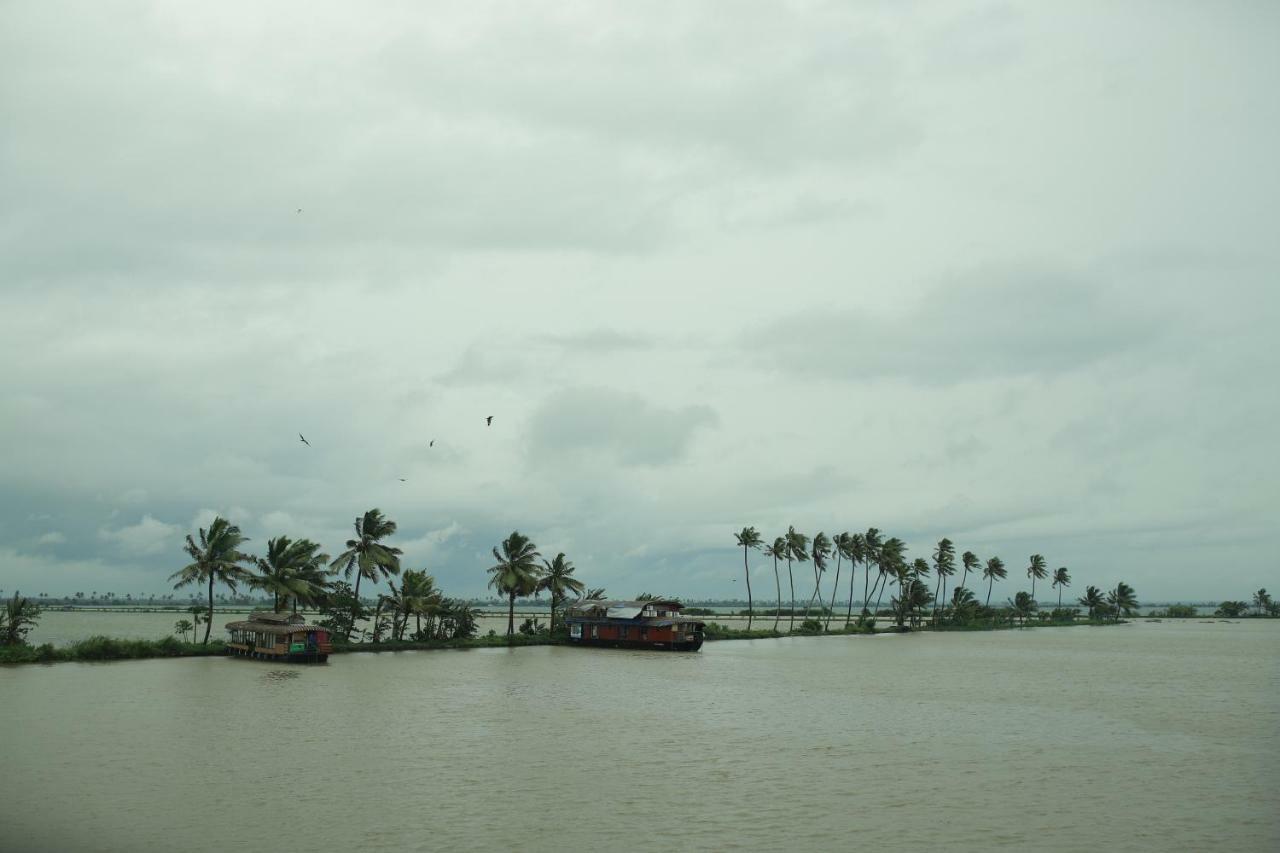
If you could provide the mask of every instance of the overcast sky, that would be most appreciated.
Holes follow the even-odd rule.
[[[576,562],[580,578],[615,595],[745,596],[734,530],[885,531],[925,557],[940,536],[1011,568],[995,599],[1025,588],[1028,554],[1071,569],[1074,595],[1126,579],[1144,600],[1245,598],[1260,586],[1280,587],[1273,533],[1280,502],[1277,203],[1280,199],[1280,5],[1269,2],[551,2],[307,3],[6,2],[0,15],[0,589],[166,593],[185,536],[220,512],[240,524],[257,550],[273,535],[310,536],[336,554],[362,511],[377,506],[398,523],[404,566],[429,570],[449,595],[483,595],[491,547],[514,528]],[[772,565],[753,555],[756,597],[773,596]]]

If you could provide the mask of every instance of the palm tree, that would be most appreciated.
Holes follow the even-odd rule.
[[[1054,573],[1051,586],[1058,588],[1058,609],[1061,609],[1062,588],[1070,586],[1070,576],[1067,567],[1059,567]]]
[[[754,615],[752,594],[748,561],[748,549],[759,549],[762,545],[762,539],[754,527],[744,527],[740,533],[734,534],[737,541],[737,545],[743,548],[744,562],[744,572],[746,579],[746,587],[748,594],[748,607],[749,613],[748,630],[751,629]]]
[[[794,587],[794,580],[792,572],[792,561],[804,562],[809,559],[808,551],[809,539],[806,535],[796,532],[793,526],[790,526],[785,538],[787,543],[786,556],[788,568],[790,591],[790,601],[789,632],[794,630],[794,612],[795,608]]]
[[[907,569],[905,555],[907,548],[904,542],[896,537],[891,537],[881,545],[877,568],[879,573],[877,580],[880,589],[874,612],[878,613],[885,588],[887,587],[889,577],[903,577]]]
[[[779,624],[781,609],[780,578],[778,570],[778,559],[786,559],[787,549],[786,540],[782,537],[777,537],[772,544],[764,549],[763,554],[772,559],[775,573],[775,583],[777,595],[777,604],[775,612],[775,624],[773,629],[776,633]]]
[[[973,617],[978,606],[973,592],[964,586],[958,586],[953,591],[951,602],[953,620],[959,624],[967,624]]]
[[[189,565],[171,575],[169,579],[175,581],[174,590],[189,585],[207,584],[208,598],[204,644],[208,644],[214,609],[214,583],[224,583],[234,591],[238,582],[247,578],[247,572],[238,563],[252,561],[252,557],[239,551],[240,546],[249,540],[242,535],[239,527],[218,515],[207,529],[199,528],[199,545],[189,533],[183,550],[193,559]]]
[[[1139,605],[1133,589],[1123,582],[1119,582],[1114,590],[1107,594],[1107,601],[1114,609],[1114,619],[1118,622],[1121,614],[1127,616],[1131,615],[1132,611],[1137,609]]]
[[[1268,610],[1271,603],[1271,597],[1264,587],[1255,593],[1253,597],[1253,605],[1257,610],[1259,616]]]
[[[1007,577],[1007,571],[1004,566],[1003,561],[998,557],[992,557],[987,562],[982,572],[984,578],[989,580],[989,589],[985,606],[989,608],[990,598],[993,585],[995,579],[1003,579]]]
[[[331,568],[340,567],[347,580],[355,573],[355,583],[352,608],[347,629],[347,639],[349,642],[360,605],[359,591],[361,580],[366,577],[374,584],[381,578],[399,574],[401,549],[382,544],[381,540],[396,533],[397,523],[384,517],[378,508],[369,510],[353,522],[357,538],[347,540],[345,551],[332,561]]]
[[[186,632],[192,632],[192,641],[194,644],[194,625],[190,620],[182,619],[174,622],[174,633],[181,635],[185,643],[186,639]]]
[[[833,547],[837,560],[837,571],[833,581],[832,596],[824,624],[824,630],[829,630],[830,623],[834,610],[835,601],[838,594],[838,589],[842,558],[848,557],[852,536],[847,532],[843,532],[833,536]]]
[[[965,551],[961,559],[964,571],[962,576],[961,587],[966,586],[967,574],[971,572],[976,572],[980,569],[981,561],[972,551]]]
[[[813,538],[811,555],[814,566],[815,578],[815,590],[806,606],[804,617],[806,621],[811,608],[820,595],[820,582],[821,574],[825,572],[826,566],[832,551],[832,545],[831,541],[824,532],[820,532]]]
[[[537,562],[541,557],[534,543],[516,530],[501,543],[502,554],[496,546],[491,550],[497,563],[488,569],[490,577],[488,585],[500,594],[507,595],[509,600],[509,620],[507,636],[514,636],[514,603],[517,596],[527,596],[536,592],[540,575],[540,569]]]
[[[847,607],[845,628],[849,627],[851,621],[852,605],[854,590],[854,583],[856,579],[856,567],[859,562],[866,563],[866,542],[862,534],[853,534],[849,539],[847,552],[851,565],[851,571],[849,583],[849,595]]]
[[[864,537],[864,594],[862,612],[862,619],[866,619],[868,612],[869,591],[867,587],[869,579],[869,571],[871,563],[876,563],[879,572],[883,543],[878,529],[873,527],[868,529]]]
[[[1103,595],[1100,589],[1092,585],[1088,585],[1084,596],[1078,599],[1079,603],[1088,609],[1088,618],[1092,620],[1098,607],[1105,603]]]
[[[319,553],[320,545],[305,539],[293,541],[283,535],[269,540],[266,557],[254,558],[261,574],[248,576],[247,581],[251,588],[268,591],[273,595],[273,610],[278,613],[282,604],[288,604],[291,599],[295,612],[300,600],[309,603],[313,602],[322,590],[326,564],[330,558],[327,554]]]
[[[550,632],[554,633],[557,604],[565,600],[569,594],[580,595],[585,591],[585,585],[572,576],[575,570],[574,564],[566,559],[562,551],[550,562],[544,561],[545,570],[537,585],[538,591],[547,590],[551,596]]]
[[[19,592],[15,590],[13,596],[0,607],[0,646],[16,646],[25,644],[25,636],[38,622],[41,611],[38,603],[28,598],[21,597]]]
[[[1035,597],[1035,583],[1037,579],[1044,579],[1047,575],[1046,562],[1044,557],[1039,554],[1033,554],[1030,558],[1030,564],[1026,571],[1028,576],[1032,581],[1032,587],[1031,594],[1033,601]]]
[[[1033,595],[1030,594],[1025,591],[1018,591],[1013,599],[1009,599],[1009,603],[1015,614],[1019,618],[1022,625],[1025,625],[1026,618],[1038,609],[1038,605]]]
[[[938,583],[935,587],[935,605],[933,619],[935,625],[937,620],[938,602],[944,602],[946,593],[946,578],[954,574],[955,568],[955,553],[954,546],[950,539],[945,537],[939,541],[933,554],[934,566],[938,579]],[[941,589],[941,598],[938,597],[938,589]]]

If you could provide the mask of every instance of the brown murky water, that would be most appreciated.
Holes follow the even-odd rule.
[[[218,658],[0,668],[0,848],[25,851],[583,849],[589,847],[734,850],[969,849],[1280,849],[1280,622],[1189,622],[990,633],[789,639],[708,644],[698,655],[548,648],[337,656],[327,666],[306,668]]]

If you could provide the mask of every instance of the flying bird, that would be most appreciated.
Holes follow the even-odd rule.
[[[305,444],[309,447],[311,446],[310,442],[299,432],[299,437],[301,442]]]
[[[487,416],[486,419],[486,424],[487,426],[491,425],[494,416]]]
[[[429,443],[429,448],[434,446],[434,440],[431,440]]]
[[[406,482],[406,479],[404,478],[399,478],[400,482]]]
[[[296,213],[300,214],[302,211],[301,207],[296,210]]]

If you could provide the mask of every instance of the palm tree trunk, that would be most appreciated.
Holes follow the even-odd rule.
[[[851,560],[850,592],[849,595],[845,627],[848,628],[851,622],[852,602],[854,591],[854,583],[856,579],[856,560]]]
[[[946,587],[946,580],[944,576],[942,587],[942,599],[943,605],[942,609],[944,613],[945,611]],[[936,618],[935,623],[936,625]]]
[[[359,589],[362,575],[357,571],[357,580],[353,595],[353,602],[347,635],[347,641],[349,644],[354,628],[354,623],[359,605]]]
[[[789,557],[787,561],[790,590],[789,632],[794,632],[794,611],[795,607],[794,590],[794,581],[792,571],[791,559]]]
[[[206,630],[204,640],[204,644],[208,644],[210,635],[214,603],[214,595],[213,593],[214,579],[212,571],[209,578],[208,597],[208,607],[206,623]]]
[[[884,591],[887,586],[887,576],[883,576],[877,579],[877,583],[880,584],[880,589],[877,598],[875,609],[873,616],[877,614],[880,607]]]
[[[1033,573],[1032,578],[1033,584],[1031,594],[1033,602],[1035,599],[1035,589],[1036,577]]]
[[[841,565],[840,553],[837,553],[837,571],[833,583],[833,592],[831,602],[824,623],[824,630],[829,630],[829,626],[832,615],[834,611],[834,605],[836,597],[838,593],[838,583],[840,575]]]
[[[867,604],[869,599],[868,582],[870,577],[869,572],[869,559],[864,566],[864,598],[862,604],[862,613],[864,622],[867,614]]]
[[[278,591],[273,591],[273,612],[279,613],[279,595]]]
[[[989,589],[988,594],[985,607],[989,608],[989,603],[993,585],[994,579],[994,575],[989,577]]]
[[[932,622],[935,626],[937,621],[938,601],[939,603],[938,595],[944,576],[939,572],[938,577],[938,581],[935,586],[934,606],[931,618]]]
[[[1058,609],[1061,609],[1061,604],[1062,588],[1063,587],[1059,586]]]
[[[556,597],[553,592],[550,604],[551,611],[550,614],[550,622],[549,633],[554,635],[555,627],[556,603]]]
[[[746,582],[748,595],[749,611],[748,631],[751,630],[754,615],[753,608],[753,602],[748,562],[747,547],[744,545],[744,573],[746,577]]]
[[[815,602],[819,598],[821,570],[815,561],[814,567],[815,577],[815,590],[806,606],[803,620],[807,621],[810,610]]]
[[[777,560],[776,555],[773,559],[773,563],[775,574],[775,583],[777,591],[777,606],[775,612],[775,618],[774,631],[777,631],[780,618],[781,605],[780,582],[780,578],[778,570]]]
[[[512,637],[514,634],[514,601],[517,593],[512,589],[509,594],[509,612],[508,637]]]

